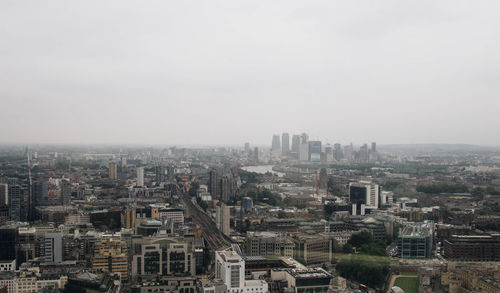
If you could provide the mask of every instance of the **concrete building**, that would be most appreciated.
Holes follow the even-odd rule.
[[[271,149],[272,153],[280,153],[281,150],[280,137],[277,133],[276,135],[273,135],[272,141],[272,145]]]
[[[330,282],[332,280],[333,276],[321,268],[308,268],[304,269],[279,269],[271,271],[271,278],[272,282],[282,281],[286,281],[287,287],[284,292],[304,293],[308,292],[321,293],[325,293],[329,292]]]
[[[266,281],[262,280],[245,280],[245,262],[239,254],[231,250],[225,250],[223,251],[216,251],[215,258],[215,279],[220,280],[226,285],[228,293],[245,293],[249,292],[260,293],[264,293],[268,292],[268,285]]]
[[[112,180],[116,180],[118,179],[117,172],[117,164],[113,162],[112,162],[108,164],[108,177]]]
[[[216,225],[219,230],[224,234],[228,236],[230,235],[230,207],[221,202],[219,202],[216,207]]]
[[[352,215],[365,215],[368,209],[378,209],[379,205],[379,185],[366,181],[360,181],[358,182],[351,182],[349,185],[349,199],[353,206]]]
[[[299,146],[299,160],[302,161],[308,161],[309,159],[309,144],[307,143],[301,143]]]
[[[169,220],[175,224],[184,225],[184,210],[175,208],[171,208],[169,209],[160,209],[159,212],[159,216],[161,219],[165,219]]]
[[[287,156],[289,154],[290,150],[290,138],[288,133],[283,133],[282,136],[282,142],[281,140],[282,146],[282,154],[283,156]]]
[[[291,153],[295,159],[298,159],[299,155],[300,141],[300,135],[294,135],[292,136]]]
[[[209,173],[208,191],[211,195],[213,199],[217,199],[221,197],[219,197],[218,182],[218,175],[216,170],[215,169],[211,169]]]
[[[0,206],[6,206],[9,204],[8,191],[8,184],[0,184]]]
[[[196,260],[192,248],[186,243],[177,243],[170,240],[167,242],[160,238],[158,239],[145,239],[146,243],[140,244],[141,248],[141,253],[133,256],[132,265],[132,275],[135,276],[139,275],[144,276],[161,276],[184,275],[194,276],[196,273]]]
[[[278,233],[268,232],[254,232],[248,231],[245,240],[245,254],[248,256],[273,256],[294,257],[294,253],[295,245],[293,241],[287,237],[283,235]]]
[[[444,251],[443,255],[446,259],[461,261],[500,261],[500,234],[487,234],[485,235],[454,235],[444,240]]]
[[[143,187],[144,185],[144,167],[137,167],[136,172],[136,185],[139,187]]]
[[[63,232],[49,232],[45,233],[44,240],[44,249],[45,261],[50,262],[59,263],[63,261]]]
[[[321,157],[322,147],[321,141],[309,141],[309,161],[316,162],[317,162],[321,161]]]
[[[128,281],[128,262],[127,247],[125,243],[119,237],[115,236],[105,236],[100,242],[96,243],[94,252],[93,261],[93,269],[101,269],[113,273],[119,273],[122,281]]]
[[[293,239],[295,246],[294,254],[294,258],[300,260],[307,265],[327,263],[331,263],[333,254],[333,248],[332,241],[324,236],[318,235],[298,235]]]
[[[21,207],[23,200],[23,192],[20,185],[9,185],[8,188],[8,192],[10,211],[10,219],[14,221],[21,221]]]

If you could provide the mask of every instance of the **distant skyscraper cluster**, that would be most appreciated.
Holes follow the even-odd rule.
[[[274,158],[278,157],[299,160],[299,161],[322,162],[352,162],[363,163],[374,162],[379,159],[375,141],[371,143],[371,148],[369,148],[367,144],[363,144],[356,151],[352,144],[342,147],[341,143],[336,143],[333,145],[328,144],[324,145],[321,141],[310,141],[308,134],[305,133],[292,135],[290,147],[290,137],[289,133],[283,133],[280,141],[280,135],[278,134],[273,135],[271,146],[271,154]]]

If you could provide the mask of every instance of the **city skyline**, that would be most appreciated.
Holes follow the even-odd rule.
[[[461,143],[500,146],[500,136],[493,135],[499,122],[496,111],[500,108],[498,73],[500,61],[497,56],[500,40],[497,29],[500,25],[496,12],[500,4],[495,1],[469,6],[467,1],[420,1],[414,4],[388,0],[378,4],[322,1],[314,3],[295,1],[264,3],[222,1],[193,5],[178,2],[142,3],[130,1],[95,3],[71,3],[56,1],[49,4],[29,0],[25,2],[2,2],[0,8],[0,37],[3,41],[0,57],[0,100],[9,108],[0,117],[1,142],[24,142],[86,144],[240,144],[246,141],[267,146],[269,133],[308,133],[316,140],[361,143],[366,140],[382,143]]]

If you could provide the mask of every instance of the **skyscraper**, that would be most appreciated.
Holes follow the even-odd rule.
[[[61,204],[64,205],[69,205],[71,202],[71,195],[72,191],[71,188],[71,184],[69,180],[63,180],[62,179],[60,188]]]
[[[8,185],[6,184],[0,184],[0,206],[6,206],[9,204],[8,191]]]
[[[300,135],[293,135],[292,138],[291,152],[298,154],[299,152],[299,147],[301,142]]]
[[[299,147],[299,160],[302,161],[308,161],[309,159],[309,144],[307,143],[301,143]]]
[[[48,203],[48,186],[46,181],[41,179],[34,182],[33,187],[34,198],[37,205],[47,205]]]
[[[137,167],[136,174],[137,172],[136,185],[139,187],[143,187],[144,185],[144,167]]]
[[[244,146],[244,150],[247,155],[250,151],[250,143],[246,142]]]
[[[117,164],[113,162],[110,162],[108,166],[108,177],[112,180],[117,180]]]
[[[14,221],[20,221],[21,219],[21,207],[23,200],[23,196],[21,186],[17,185],[9,185],[8,187],[8,191],[10,207],[10,219]]]
[[[280,140],[280,136],[278,135],[273,135],[272,144],[272,152],[275,153],[280,152],[281,148]]]
[[[376,142],[372,142],[371,145],[371,151],[372,153],[376,153],[377,151],[376,146]]]
[[[253,153],[254,157],[254,159],[257,163],[259,160],[259,151],[258,147],[255,147],[254,150],[254,155]]]
[[[216,225],[219,230],[224,234],[228,236],[230,235],[230,211],[229,206],[221,202],[219,202],[216,207]]]
[[[327,187],[328,177],[326,168],[322,168],[320,169],[319,178],[319,188],[324,189],[328,188]]]
[[[308,143],[309,139],[308,141],[309,137],[308,134],[304,133],[302,133],[301,136],[301,142],[302,144],[307,143]]]
[[[287,156],[290,150],[289,141],[289,134],[287,133],[283,133],[282,136],[282,142],[281,140],[282,146],[282,155]]]
[[[215,169],[211,169],[209,173],[208,191],[211,195],[213,199],[217,199],[218,197],[218,177],[217,172]]]
[[[0,261],[11,261],[17,259],[17,252],[16,245],[19,243],[18,228],[16,227],[0,226]]]
[[[321,149],[322,151],[321,141],[309,141],[309,160],[312,161],[320,161],[321,159]]]
[[[228,202],[230,200],[231,194],[231,182],[228,176],[223,176],[221,179],[221,198],[224,202]]]
[[[342,148],[340,143],[335,143],[334,146],[334,156],[335,160],[340,161],[343,157],[343,153]]]
[[[163,166],[159,165],[158,165],[156,166],[155,167],[155,181],[158,182],[163,182],[165,179],[165,170]]]

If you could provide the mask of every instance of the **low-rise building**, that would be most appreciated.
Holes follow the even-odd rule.
[[[431,257],[431,254],[433,242],[433,222],[424,222],[422,223],[410,223],[405,226],[400,232],[397,243],[398,247],[398,257],[403,258],[427,258]]]

